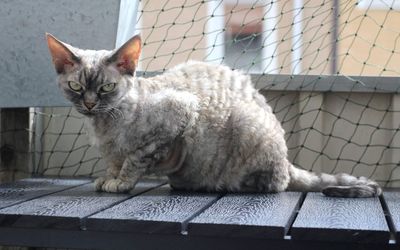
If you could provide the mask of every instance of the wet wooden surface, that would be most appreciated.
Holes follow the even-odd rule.
[[[232,194],[204,193],[173,191],[164,181],[154,180],[142,180],[133,191],[127,194],[114,194],[95,192],[92,180],[76,179],[40,179],[27,179],[0,186],[0,245],[10,245],[75,248],[131,249],[133,243],[144,249],[177,249],[181,248],[208,249],[215,244],[225,249],[224,242],[233,249],[240,249],[239,239],[255,249],[259,249],[255,243],[268,244],[271,249],[322,249],[395,249],[399,247],[398,240],[400,221],[400,193],[386,191],[381,198],[353,199],[331,198],[318,193],[303,194],[294,192],[289,192],[274,194]],[[72,236],[76,240],[69,240]]]
[[[320,193],[308,193],[296,219],[292,227],[292,237],[296,240],[315,240],[338,241],[361,242],[378,242],[383,243],[389,241],[390,233],[380,201],[378,197],[372,198],[361,198],[355,199],[327,197]]]
[[[270,238],[283,239],[293,221],[297,209],[301,200],[301,193],[289,192],[274,194],[230,194],[223,197],[215,203],[208,209],[192,220],[189,224],[189,228],[188,232],[195,235],[222,236],[251,237],[252,238]]]

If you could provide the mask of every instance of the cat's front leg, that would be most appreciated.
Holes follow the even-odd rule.
[[[121,168],[115,167],[117,166],[112,165],[111,167],[109,166],[106,171],[107,171],[106,175],[97,178],[94,183],[96,191],[102,191],[102,187],[106,181],[111,180],[117,178],[119,174]]]
[[[123,161],[117,160],[121,158],[120,157],[116,157],[104,156],[104,157],[107,167],[106,171],[106,175],[97,178],[94,183],[96,191],[102,191],[102,187],[106,181],[117,178],[121,170],[122,164],[123,166]]]
[[[128,192],[133,189],[136,184],[141,177],[145,174],[147,168],[150,163],[146,160],[139,161],[137,155],[133,154],[128,156],[125,160],[119,173],[117,177],[108,179],[102,184],[101,189],[102,191],[114,193],[121,193]]]

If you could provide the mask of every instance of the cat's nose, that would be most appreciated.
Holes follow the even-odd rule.
[[[84,104],[87,108],[89,110],[93,109],[93,107],[97,104],[94,102],[84,102]]]

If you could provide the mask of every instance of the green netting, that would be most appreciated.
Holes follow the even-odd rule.
[[[177,64],[191,60],[200,60],[218,64],[222,63],[251,74],[284,126],[291,160],[301,168],[332,173],[343,172],[370,177],[387,186],[400,185],[400,139],[399,133],[400,113],[400,100],[397,93],[381,93],[379,86],[369,87],[361,81],[353,80],[357,76],[393,77],[390,81],[399,83],[399,68],[396,63],[400,60],[399,38],[400,34],[400,15],[398,1],[343,0],[313,1],[309,0],[291,1],[220,1],[140,1],[138,13],[137,33],[142,34],[143,50],[139,69],[145,76],[150,72],[166,70]],[[105,166],[95,149],[89,145],[84,129],[82,116],[69,108],[31,109],[32,164],[34,173],[50,175],[97,175],[104,172]],[[338,93],[332,87],[321,92],[317,90],[327,81],[324,75],[344,76],[354,82],[354,86]],[[274,79],[275,75],[315,75],[322,76],[316,79],[307,76],[294,92],[289,78],[281,82],[277,76],[275,82],[263,84],[266,78]],[[357,90],[360,85],[367,91],[362,93]]]

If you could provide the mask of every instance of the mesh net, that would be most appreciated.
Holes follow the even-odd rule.
[[[330,173],[345,172],[375,179],[385,186],[400,186],[400,145],[399,127],[400,119],[400,102],[396,87],[390,91],[381,91],[398,82],[399,70],[395,63],[400,60],[400,26],[399,1],[385,0],[378,1],[364,0],[333,0],[321,1],[301,0],[295,1],[283,0],[261,1],[242,0],[192,1],[151,1],[139,2],[137,32],[142,35],[143,47],[139,68],[144,74],[155,71],[163,71],[179,63],[189,60],[199,60],[217,64],[223,63],[252,75],[255,84],[265,96],[285,128],[290,160],[301,168]],[[31,136],[32,173],[54,175],[98,175],[104,172],[105,166],[95,148],[90,146],[84,128],[82,116],[70,108],[46,108],[30,110],[31,125],[28,129]],[[327,85],[326,75],[343,76],[349,83],[346,88],[335,90],[342,83],[338,81]],[[375,76],[385,80],[373,86],[355,76]],[[300,82],[295,83],[293,75],[305,75]]]

